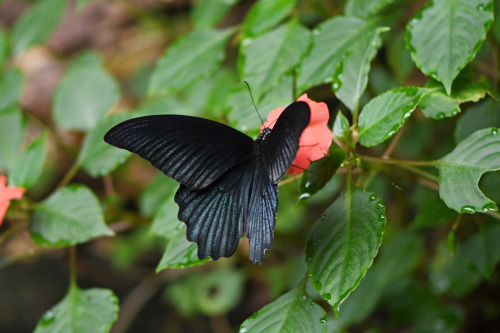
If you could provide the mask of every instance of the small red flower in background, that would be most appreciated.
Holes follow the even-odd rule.
[[[322,158],[328,150],[332,141],[332,135],[330,131],[326,126],[329,119],[329,110],[325,103],[321,102],[319,103],[312,100],[307,97],[307,94],[303,94],[297,101],[304,101],[309,105],[311,112],[311,116],[310,123],[303,132],[299,141],[299,149],[293,164],[301,168],[297,168],[293,166],[287,171],[287,174],[297,174],[302,172],[309,167],[311,161],[314,161]],[[272,129],[277,119],[286,108],[281,107],[275,109],[270,112],[267,118],[267,122],[263,125]]]
[[[18,187],[12,187],[6,186],[6,177],[0,174],[0,225],[2,224],[4,216],[10,204],[10,200],[15,199],[20,199],[25,191],[25,189]]]

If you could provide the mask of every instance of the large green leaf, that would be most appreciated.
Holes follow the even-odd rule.
[[[118,317],[119,306],[118,305],[119,300],[111,290],[98,288],[83,290],[75,286],[71,286],[67,294],[62,301],[61,301],[43,315],[33,333],[82,333],[86,332],[99,333],[107,333]]]
[[[346,4],[345,10],[345,14],[349,16],[355,16],[363,18],[369,17],[371,15],[375,14],[380,11],[386,6],[395,1],[393,0],[348,0]]]
[[[228,117],[229,123],[240,131],[251,131],[260,128],[261,122],[259,116],[256,112],[248,91],[245,86],[241,86],[241,89],[235,92],[228,97],[228,106],[230,110]],[[285,76],[278,85],[262,98],[261,101],[257,102],[257,106],[260,111],[263,118],[265,120],[268,114],[274,109],[280,107],[285,107],[293,102],[293,94],[292,90],[293,80],[290,76]]]
[[[0,114],[7,112],[11,108],[17,105],[19,100],[20,95],[24,80],[23,73],[19,70],[13,70],[4,74],[0,82]]]
[[[37,243],[43,246],[67,246],[85,242],[93,238],[103,236],[113,236],[114,232],[106,226],[98,199],[89,188],[82,185],[70,185],[56,191],[50,196],[36,206],[31,218],[30,231],[33,238]]]
[[[244,45],[240,51],[240,58],[238,61],[242,66],[242,76],[250,85],[255,98],[259,100],[262,95],[276,86],[283,76],[290,73],[299,63],[303,55],[308,49],[310,41],[310,32],[296,20],[291,20],[286,24],[281,26],[274,30],[252,40],[249,45]]]
[[[437,0],[431,1],[408,22],[406,39],[407,45],[416,64],[424,73],[443,83],[448,94],[450,94],[452,82],[462,68],[473,59],[486,37],[486,32],[489,28],[493,20],[493,0]]]
[[[179,225],[170,237],[164,253],[156,269],[157,273],[166,268],[184,268],[198,265],[210,260],[210,258],[198,259],[196,243],[188,241],[186,237],[186,227],[184,223],[178,221]],[[174,213],[175,212],[170,212],[170,214]]]
[[[326,318],[326,314],[324,310],[312,300],[305,290],[307,279],[304,279],[298,286],[282,296],[275,301],[267,305],[243,322],[240,328],[239,333],[254,333],[261,332],[270,333],[280,333],[327,332]]]
[[[333,74],[339,63],[347,52],[351,50],[352,46],[356,44],[360,37],[373,30],[376,24],[375,20],[367,22],[357,18],[351,17],[337,17],[321,23],[313,32],[313,45],[311,50],[302,62],[297,80],[297,89],[299,93],[313,86],[331,82]]]
[[[349,141],[349,136],[348,138],[350,126],[348,119],[343,115],[343,113],[339,110],[335,119],[333,127],[333,132],[334,136],[346,143],[350,142]]]
[[[170,195],[161,205],[158,209],[155,215],[152,223],[150,229],[150,233],[157,236],[167,239],[170,239],[177,234],[178,230],[182,229],[182,223],[178,220],[177,216],[178,206],[174,201],[174,195]]]
[[[372,146],[384,141],[393,136],[410,116],[422,98],[430,90],[416,87],[404,87],[394,89],[374,98],[364,107],[359,119],[359,129],[358,134],[359,142],[365,146]]]
[[[148,94],[166,94],[172,92],[180,91],[190,86],[198,81],[211,75],[215,72],[224,58],[224,53],[225,45],[228,39],[234,31],[232,28],[220,31],[214,30],[205,30],[195,31],[185,36],[173,43],[158,62],[151,76],[148,89]]]
[[[277,24],[287,16],[294,7],[297,1],[298,0],[258,0],[252,7],[247,15],[243,24],[243,33],[245,37],[252,37],[263,33]]]
[[[195,4],[191,12],[191,18],[194,24],[197,29],[207,29],[215,27],[224,17],[231,9],[234,4],[241,0],[198,0]]]
[[[334,203],[328,208],[323,216],[315,224],[306,248],[306,259],[312,282],[323,298],[331,304],[337,313],[340,305],[359,283],[372,263],[373,259],[376,255],[384,234],[386,218],[384,213],[385,209],[382,200],[378,200],[376,195],[362,191],[349,183],[346,189]]]
[[[388,28],[378,28],[360,37],[359,41],[347,52],[339,63],[333,75],[332,86],[333,90],[336,95],[351,111],[357,110],[359,105],[359,100],[366,88],[368,80],[368,73],[370,69],[370,62],[372,61],[381,45],[380,33],[388,30]]]
[[[433,80],[425,86],[429,88],[437,88],[424,96],[419,104],[425,116],[429,118],[440,119],[457,115],[461,110],[459,105],[466,102],[476,102],[485,97],[487,92],[493,95],[493,89],[489,80],[485,77],[481,77],[479,81],[475,82],[469,77],[465,78],[460,78],[460,75],[453,83],[452,91],[450,96],[448,96],[443,86],[439,83]]]
[[[46,156],[47,151],[46,147],[47,135],[43,134],[41,136],[30,144],[23,153],[15,165],[10,174],[9,181],[12,185],[19,187],[29,188],[36,183],[42,172]]]
[[[25,137],[26,129],[26,122],[20,110],[16,109],[11,109],[8,113],[0,114],[0,170],[12,170],[21,155],[21,151],[20,150]]]
[[[117,102],[120,97],[120,90],[117,82],[105,69],[100,63],[100,59],[93,53],[85,53],[74,61],[57,86],[53,99],[53,117],[58,126],[65,129],[69,129],[85,131],[92,129],[98,122]]]
[[[489,210],[498,210],[497,205],[485,196],[477,186],[482,174],[488,171],[500,170],[500,135],[497,128],[487,128],[476,132],[466,139],[459,143],[455,149],[449,154],[438,160],[439,180],[440,187],[439,192],[441,199],[444,200],[447,206],[461,213],[487,212]]]
[[[457,144],[465,139],[478,130],[485,128],[492,127],[490,126],[500,127],[500,106],[497,100],[489,97],[488,99],[472,106],[459,118],[456,124],[456,128],[454,133],[455,143]]]
[[[13,29],[12,35],[13,53],[18,54],[33,45],[43,43],[53,32],[56,29],[60,22],[65,10],[67,1],[65,0],[45,0],[43,1],[38,1],[28,10],[24,14],[16,23]]]
[[[126,150],[117,148],[108,144],[103,140],[104,136],[111,128],[120,123],[131,118],[130,113],[120,113],[101,120],[96,126],[87,133],[77,159],[77,164],[85,169],[88,173],[94,177],[102,176],[107,174],[115,169],[120,165],[132,154]]]

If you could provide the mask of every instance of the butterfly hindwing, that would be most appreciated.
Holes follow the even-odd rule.
[[[229,169],[243,161],[253,152],[253,140],[246,135],[228,126],[212,121],[200,118],[180,115],[159,115],[136,118],[126,121],[112,128],[106,135],[104,141],[119,148],[125,149],[137,154],[147,160],[166,175],[192,189],[202,189],[211,184]]]
[[[201,190],[193,190],[181,184],[175,196],[175,201],[179,206],[178,218],[187,225],[187,239],[198,244],[198,257],[202,259],[208,256],[215,260],[221,257],[230,257],[235,251],[245,231],[252,178],[252,160],[247,160],[232,168],[215,183]]]
[[[299,140],[302,133],[308,125],[310,121],[310,109],[307,103],[303,102],[294,102],[287,107],[281,114],[272,130],[267,143],[263,150],[263,160],[269,175],[269,180],[275,184],[283,177],[292,164],[296,156],[299,146]]]

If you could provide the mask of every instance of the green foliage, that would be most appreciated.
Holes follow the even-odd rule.
[[[31,220],[30,231],[33,238],[38,244],[45,246],[67,246],[86,242],[93,238],[101,236],[113,236],[114,232],[106,226],[103,218],[101,209],[97,198],[90,189],[82,185],[70,185],[55,192],[49,197],[37,205],[35,209]]]
[[[409,21],[407,29],[407,46],[411,53],[413,59],[422,72],[443,83],[447,93],[451,93],[452,82],[466,64],[471,61],[479,50],[493,19],[493,0],[443,0],[441,1],[431,1]]]
[[[224,48],[227,41],[234,31],[232,28],[220,31],[214,30],[205,30],[193,32],[177,41],[170,47],[157,64],[151,77],[148,90],[149,94],[166,94],[172,92],[180,91],[192,85],[201,79],[212,75],[217,69],[224,57]],[[173,62],[177,66],[170,66]]]
[[[45,267],[44,261],[35,259],[44,252],[53,264],[70,269],[70,289],[60,302],[42,315],[34,332],[109,332],[117,319],[116,331],[137,330],[179,332],[182,330],[240,332],[457,332],[498,322],[500,310],[494,297],[499,281],[500,126],[498,51],[500,45],[499,0],[238,0],[159,1],[158,4],[99,2],[89,7],[93,0],[31,0],[14,11],[4,4],[8,19],[0,32],[0,179],[7,178],[7,187],[0,187],[0,270],[11,264]],[[196,243],[186,240],[186,225],[178,220],[178,207],[173,198],[180,184],[156,170],[150,164],[102,141],[108,129],[133,117],[169,114],[197,116],[225,123],[255,138],[262,127],[244,80],[248,81],[263,121],[273,109],[284,108],[306,92],[310,100],[324,102],[330,115],[325,140],[333,139],[327,155],[312,161],[306,173],[287,176],[279,183],[279,207],[273,249],[267,251],[264,265],[252,265],[248,260],[248,242],[243,239],[231,259],[198,259]],[[85,283],[108,286],[124,297],[123,318],[118,318],[118,300],[110,289],[80,289],[76,285],[77,275],[85,276]],[[15,297],[3,297],[12,287],[6,282],[37,278],[34,284],[46,288],[40,274],[23,274],[23,279],[1,279],[8,288],[0,295],[9,302],[9,308],[18,308]],[[316,131],[305,132],[301,145],[315,145]],[[160,289],[171,304],[157,311]],[[311,127],[322,121],[313,104]],[[48,270],[61,291],[56,269]],[[35,244],[23,240],[21,237],[29,231]],[[70,247],[69,266],[61,252]],[[38,303],[38,293],[22,285]],[[15,331],[0,318],[0,327]],[[81,24],[92,24],[92,29],[81,29]]]
[[[327,332],[326,315],[323,309],[313,301],[313,300],[307,293],[305,289],[307,279],[304,279],[298,286],[282,296],[272,303],[267,305],[253,315],[242,324],[240,328],[240,332],[252,333],[261,332],[277,333],[288,332],[303,332],[307,331],[322,332]]]
[[[60,82],[55,92],[53,101],[54,105],[54,119],[60,128],[87,131],[92,129],[117,102],[120,97],[120,93],[118,83],[104,68],[101,60],[97,54],[93,53],[84,53],[74,61]]]
[[[87,332],[104,333],[108,332],[112,324],[118,317],[118,299],[111,290],[105,289],[95,288],[84,290],[80,289],[76,286],[71,286],[66,296],[57,304],[43,315],[34,332],[39,333]]]
[[[28,48],[34,45],[43,43],[53,32],[57,28],[66,8],[67,2],[66,0],[48,0],[44,1],[38,1],[28,10],[24,14],[16,23],[12,32],[12,37],[13,53],[18,54],[24,51]]]
[[[314,286],[324,299],[333,306],[337,313],[340,305],[353,289],[357,286],[367,270],[371,265],[381,243],[386,221],[385,210],[382,200],[378,200],[375,194],[366,193],[349,183],[341,196],[328,208],[315,225],[306,246],[306,259],[310,273],[309,274]]]

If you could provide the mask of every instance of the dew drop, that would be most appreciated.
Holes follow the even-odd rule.
[[[315,305],[314,301],[311,301],[310,304],[310,306],[314,306]]]
[[[305,187],[305,188],[309,188],[307,187],[311,186],[311,182],[306,182]]]
[[[242,327],[241,327],[239,331],[239,333],[246,333],[247,332],[246,328]]]
[[[323,318],[320,318],[319,322],[322,323],[327,323],[327,318],[325,317],[321,317]]]
[[[473,206],[469,206],[465,205],[467,206],[463,206],[460,211],[462,213],[474,214],[476,211],[475,207]]]
[[[436,115],[436,119],[443,119],[445,118],[445,114],[442,112],[441,112]]]
[[[324,83],[328,83],[332,82],[332,77],[327,77],[324,81]]]
[[[245,131],[247,130],[247,126],[246,125],[242,125],[241,128],[244,132]]]
[[[310,193],[303,193],[303,194],[299,196],[299,201],[300,201],[302,200],[310,197]]]
[[[258,317],[259,313],[257,312],[256,312],[250,316],[249,319],[256,319],[254,318]]]
[[[484,10],[484,6],[483,5],[479,5],[477,8],[478,10],[483,11]]]
[[[377,199],[377,195],[376,194],[372,194],[371,196],[370,194],[369,201],[375,201]]]
[[[306,253],[306,262],[310,261],[314,255],[314,249],[315,243],[313,239],[309,239],[306,244],[305,255]],[[309,273],[312,278],[312,274],[311,272]]]
[[[458,110],[453,110],[452,113],[453,116],[457,115],[459,112]]]
[[[331,294],[327,293],[325,293],[320,296],[327,301],[330,301],[331,299]]]
[[[498,128],[494,127],[491,129],[491,134],[494,135],[498,134]]]
[[[378,217],[378,221],[384,221],[386,218],[384,214],[380,214]]]
[[[315,281],[313,284],[315,288],[318,292],[321,290],[322,285],[320,281]]]
[[[498,211],[498,207],[497,206],[494,202],[492,202],[485,204],[482,208],[482,209],[484,212],[489,211]]]
[[[49,325],[54,321],[56,317],[55,318],[55,314],[52,310],[48,310],[43,316],[40,324],[41,324],[42,327],[45,327]]]
[[[338,83],[334,83],[333,85],[333,89],[336,91],[337,91],[339,87]]]
[[[376,203],[376,208],[379,209],[383,209],[384,207],[383,201],[381,200]]]
[[[326,218],[326,214],[322,214],[324,215],[321,215],[320,220],[321,221],[322,221]]]

